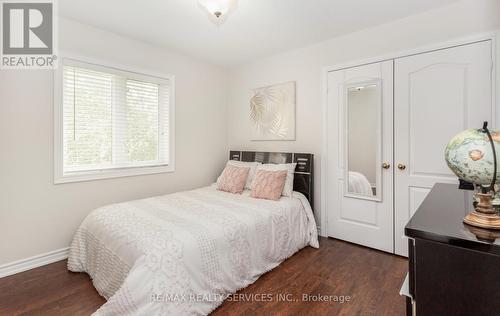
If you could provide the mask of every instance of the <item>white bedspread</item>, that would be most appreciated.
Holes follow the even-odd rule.
[[[371,185],[366,176],[361,173],[352,171],[349,171],[349,183],[348,181],[349,188],[349,192],[362,194],[365,195],[369,196],[373,196],[373,193]]]
[[[88,215],[76,233],[70,249],[67,269],[77,272],[88,272],[98,292],[108,300],[94,315],[204,315],[210,313],[230,294],[253,283],[260,275],[272,269],[300,249],[308,245],[318,248],[316,224],[308,202],[302,194],[295,192],[292,198],[282,197],[278,202],[250,198],[247,193],[236,195],[218,191],[213,186],[196,190],[111,205],[97,209]]]

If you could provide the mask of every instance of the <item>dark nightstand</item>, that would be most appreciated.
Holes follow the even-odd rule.
[[[429,316],[436,315],[471,316],[475,315],[488,316],[500,316],[500,231],[480,229],[464,224],[461,219],[472,209],[473,191],[458,190],[458,185],[446,184],[436,184],[418,209],[405,228],[405,233],[409,238],[409,270],[407,286],[411,297],[407,299],[407,315]]]

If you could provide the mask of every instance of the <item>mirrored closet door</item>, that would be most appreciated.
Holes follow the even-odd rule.
[[[492,94],[492,46],[491,39],[402,57],[386,61],[328,72],[328,84],[326,118],[326,172],[325,201],[328,218],[328,235],[334,237],[407,257],[407,239],[404,235],[404,227],[435,183],[458,183],[457,179],[447,167],[444,158],[444,147],[454,135],[467,128],[480,128],[483,121],[489,121],[491,126],[496,126],[493,120],[494,106]]]
[[[393,223],[392,190],[393,173],[392,160],[393,152],[392,147],[393,137],[392,125],[384,124],[386,122],[392,122],[392,85],[393,61],[388,61],[329,73],[328,82],[328,90],[329,106],[327,110],[328,120],[333,123],[328,125],[328,147],[330,160],[327,169],[328,188],[335,188],[328,193],[327,202],[330,212],[328,223],[330,232],[334,232],[335,237],[386,251],[393,251],[393,236],[392,229]]]

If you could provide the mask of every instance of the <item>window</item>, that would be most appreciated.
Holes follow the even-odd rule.
[[[158,76],[105,66],[100,63],[90,63],[64,58],[56,74],[55,137],[55,182],[59,183],[173,171],[174,167],[173,150],[173,78],[169,76]]]

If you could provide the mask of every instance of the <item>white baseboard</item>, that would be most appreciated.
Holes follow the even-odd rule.
[[[69,247],[56,250],[42,254],[12,262],[0,266],[0,278],[1,278],[18,273],[42,266],[62,260],[66,259],[68,256]]]

